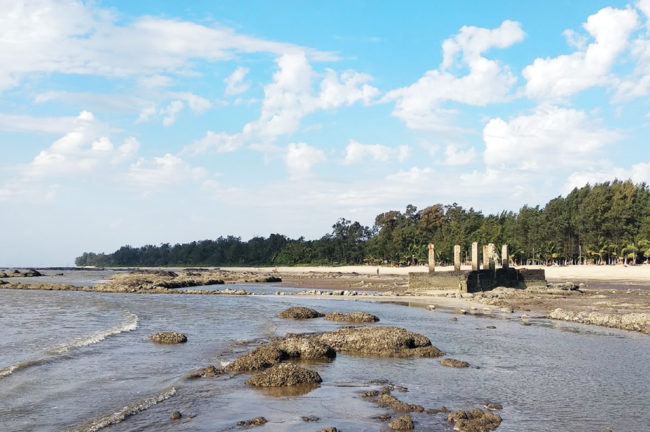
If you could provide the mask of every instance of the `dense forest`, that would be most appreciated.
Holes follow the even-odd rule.
[[[455,203],[450,205],[436,204],[420,210],[409,204],[404,212],[393,210],[377,215],[372,228],[341,218],[332,227],[332,231],[318,240],[291,239],[279,234],[271,234],[268,238],[256,237],[247,241],[231,236],[182,244],[137,247],[125,246],[110,254],[85,253],[76,259],[77,266],[211,266],[379,264],[410,265],[426,262],[428,242],[436,244],[436,262],[450,263],[454,244],[460,244],[464,251],[468,251],[472,242],[508,244],[512,258],[517,264],[584,263],[640,263],[650,259],[650,190],[646,184],[635,184],[630,181],[613,181],[575,189],[565,197],[557,197],[546,204],[544,208],[524,206],[517,212],[502,212],[496,215],[485,215],[471,208],[465,209]]]

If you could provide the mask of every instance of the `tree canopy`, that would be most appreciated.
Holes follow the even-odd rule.
[[[565,197],[560,196],[547,203],[544,208],[524,206],[517,213],[504,211],[498,214],[486,216],[472,208],[466,209],[455,203],[449,205],[435,204],[420,210],[409,204],[404,211],[390,210],[376,216],[373,228],[342,218],[333,225],[331,232],[316,240],[292,239],[280,234],[272,234],[268,237],[255,237],[247,241],[231,236],[182,244],[148,245],[136,248],[127,245],[110,254],[86,252],[75,260],[77,266],[209,266],[298,265],[389,264],[410,265],[424,262],[427,258],[427,243],[435,243],[437,262],[451,262],[453,246],[458,243],[464,251],[469,250],[472,242],[507,244],[516,263],[574,263],[590,261],[595,263],[640,262],[650,259],[650,191],[648,185],[616,180],[574,189]]]

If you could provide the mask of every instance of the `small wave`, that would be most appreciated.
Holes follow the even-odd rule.
[[[117,326],[94,334],[77,341],[49,351],[45,353],[46,357],[36,360],[28,361],[0,369],[0,380],[16,372],[30,367],[42,365],[50,362],[56,359],[56,356],[63,354],[73,349],[80,348],[92,344],[100,342],[111,336],[126,332],[135,330],[138,325],[138,316],[126,310],[126,320]]]
[[[134,415],[146,410],[151,407],[172,397],[176,392],[176,388],[172,386],[154,396],[140,400],[128,405],[113,413],[94,420],[88,424],[70,429],[67,429],[67,432],[95,432],[112,425],[120,423],[130,416]]]
[[[111,336],[126,332],[136,330],[138,323],[138,316],[130,312],[127,312],[127,318],[124,322],[117,326],[94,334],[72,343],[47,352],[47,354],[53,355],[62,354],[71,350],[100,342]]]

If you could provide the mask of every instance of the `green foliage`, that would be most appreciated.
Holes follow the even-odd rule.
[[[330,233],[317,240],[291,239],[279,234],[252,238],[248,242],[232,236],[183,244],[139,247],[124,246],[111,254],[84,253],[75,260],[77,265],[113,266],[254,265],[300,265],[315,264],[330,265],[383,263],[409,265],[427,262],[427,243],[435,243],[437,262],[451,263],[453,245],[458,244],[467,252],[474,241],[482,245],[487,243],[508,244],[513,260],[518,263],[560,263],[590,260],[596,263],[613,263],[619,260],[635,263],[650,259],[650,192],[647,185],[617,180],[575,189],[565,197],[556,197],[543,208],[523,206],[518,213],[510,212],[486,216],[472,209],[467,210],[455,203],[451,205],[436,204],[418,211],[414,205],[408,205],[404,212],[393,210],[379,214],[371,228],[341,217],[333,226]]]

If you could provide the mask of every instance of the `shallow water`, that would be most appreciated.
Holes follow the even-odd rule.
[[[401,400],[431,408],[445,406],[453,410],[477,408],[487,401],[503,404],[501,431],[558,431],[642,430],[650,421],[647,404],[650,399],[650,338],[640,334],[533,318],[527,326],[517,317],[461,316],[392,304],[282,297],[103,294],[98,293],[0,290],[0,423],[5,431],[87,430],[114,421],[107,431],[214,431],[237,430],[236,422],[262,415],[270,421],[260,431],[311,431],[334,425],[342,431],[388,431],[388,426],[372,418],[387,411],[359,397],[361,392],[380,387],[371,380],[387,380],[410,391],[392,393]],[[300,322],[277,319],[278,312],[293,304],[313,307],[324,313],[362,311],[379,315],[382,325],[394,325],[423,334],[450,357],[470,362],[470,369],[444,369],[437,359],[373,359],[339,355],[334,361],[308,365],[322,375],[323,385],[305,395],[277,397],[244,386],[247,375],[186,381],[181,378],[196,368],[230,361],[255,346],[248,342],[291,333],[338,329],[342,325],[318,319]],[[152,333],[169,330],[180,331],[189,336],[186,345],[158,346],[146,340]],[[417,429],[451,431],[444,415],[413,414]],[[173,423],[168,415],[178,409],[185,417]],[[302,415],[321,417],[318,423],[303,423]],[[277,290],[272,285],[257,290]]]

